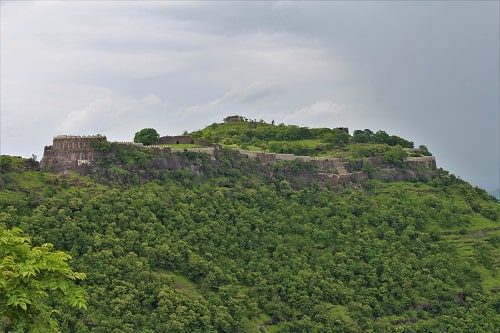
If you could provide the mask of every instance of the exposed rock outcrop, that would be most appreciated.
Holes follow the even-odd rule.
[[[105,153],[96,149],[96,145],[107,141],[106,137],[101,135],[83,136],[76,136],[60,135],[53,138],[53,145],[49,146],[45,146],[43,158],[40,163],[40,167],[44,169],[50,168],[57,172],[63,171],[69,169],[90,172],[92,167],[97,160],[105,156]]]
[[[303,182],[310,183],[315,180],[323,184],[329,184],[335,186],[357,183],[369,178],[373,178],[389,181],[396,181],[429,178],[436,174],[436,161],[433,156],[409,157],[404,160],[404,166],[397,167],[388,164],[383,156],[369,157],[352,161],[342,158],[301,156],[241,150],[236,149],[231,152],[229,159],[234,159],[230,167],[237,168],[240,164],[236,161],[247,158],[263,166],[276,164],[280,161],[290,162],[307,163],[310,167],[299,166],[295,163],[295,167],[286,166],[281,171],[275,170],[270,173],[281,173],[288,179],[295,177],[303,177]],[[46,146],[40,167],[58,172],[72,169],[85,174],[96,172],[99,167],[98,162],[103,159],[112,157],[115,152],[111,151],[111,144],[103,135],[85,136],[72,136],[63,135],[53,138],[53,146]],[[218,156],[223,149],[216,144],[209,147],[185,148],[173,148],[178,143],[193,142],[189,136],[167,137],[173,143],[173,147],[163,145],[147,146],[131,143],[114,143],[118,145],[123,145],[132,149],[135,145],[139,149],[148,148],[154,155],[149,167],[155,170],[171,170],[188,169],[197,174],[203,174],[202,163],[211,164],[215,167],[219,166]],[[208,154],[209,159],[198,159],[192,156],[183,156],[178,154],[183,152]],[[293,168],[302,170],[298,174]]]

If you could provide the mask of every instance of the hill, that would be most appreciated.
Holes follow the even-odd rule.
[[[396,180],[429,179],[437,174],[435,159],[425,146],[414,149],[412,142],[382,131],[374,133],[368,129],[355,131],[353,135],[349,135],[347,128],[330,129],[326,128],[310,129],[304,127],[267,124],[261,122],[249,121],[239,116],[232,116],[225,119],[237,119],[221,124],[214,124],[202,130],[181,136],[171,136],[159,137],[157,145],[145,145],[128,142],[109,142],[103,135],[87,136],[73,136],[61,135],[54,138],[53,145],[45,147],[44,155],[40,164],[42,169],[58,172],[70,170],[75,170],[82,174],[104,173],[104,178],[126,178],[131,176],[131,170],[135,180],[146,180],[153,174],[163,170],[175,170],[188,168],[195,171],[200,175],[205,174],[209,175],[220,167],[221,161],[229,160],[233,168],[240,169],[252,164],[253,172],[274,176],[285,175],[290,182],[310,184],[316,182],[321,186],[345,186],[352,183],[358,183],[369,178],[392,181]],[[204,154],[187,155],[183,152],[206,153],[210,159],[203,158]],[[301,169],[301,176],[291,171]],[[240,161],[245,158],[250,160],[245,164]]]
[[[240,116],[225,117],[225,123],[215,123],[201,130],[189,134],[194,138],[220,144],[226,147],[280,153],[286,153],[298,155],[344,157],[364,157],[377,156],[387,151],[387,147],[414,148],[414,143],[394,135],[390,135],[383,131],[374,132],[368,129],[362,130],[356,130],[351,137],[347,128],[311,128],[281,124],[277,125],[266,123],[262,121],[249,120]],[[422,153],[430,155],[426,148]]]
[[[88,310],[62,309],[54,314],[62,332],[305,332],[430,331],[493,332],[500,324],[498,268],[500,230],[498,202],[483,190],[476,188],[443,170],[411,165],[403,161],[409,156],[387,154],[391,149],[416,154],[396,144],[353,141],[360,132],[326,149],[315,149],[318,157],[341,158],[354,167],[367,156],[356,155],[362,148],[384,158],[379,164],[360,164],[368,178],[336,186],[321,182],[316,162],[295,159],[263,163],[224,146],[212,155],[182,149],[176,152],[112,143],[94,147],[104,153],[93,165],[53,172],[50,167],[39,170],[36,162],[8,156],[0,158],[0,228],[19,227],[32,237],[33,246],[49,242],[73,257],[71,264],[75,270],[88,274],[83,284],[88,295]],[[249,121],[214,125],[192,135],[202,140],[246,149],[228,133],[236,126],[249,126]],[[421,176],[400,180],[380,176],[388,174],[408,174],[409,170]],[[271,153],[267,139],[259,139],[255,146]],[[282,139],[291,144],[298,140],[320,140],[313,145],[327,144],[321,138]],[[262,128],[281,130],[294,127],[262,124]]]

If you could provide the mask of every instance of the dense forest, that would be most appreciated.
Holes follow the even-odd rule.
[[[158,170],[151,167],[152,156],[138,149],[124,150],[101,162],[99,171],[86,177],[72,171],[57,174],[46,170],[37,170],[36,163],[9,156],[0,158],[0,229],[5,231],[21,229],[33,248],[49,243],[72,258],[65,259],[78,277],[75,283],[84,290],[85,306],[67,307],[50,294],[44,302],[56,310],[49,314],[61,332],[454,332],[493,332],[500,327],[499,266],[500,244],[499,203],[484,191],[441,169],[434,177],[402,182],[388,182],[372,178],[350,186],[326,187],[300,181],[300,177],[313,167],[308,163],[286,162],[264,168],[250,159],[234,159],[229,151],[212,164],[206,155],[189,152],[175,153],[181,158],[198,161],[205,169]],[[379,132],[364,130],[352,136],[340,131],[323,132],[322,137],[297,138],[332,145],[329,149],[345,155],[373,148],[384,153],[413,146],[411,142]],[[0,316],[4,332],[35,332],[33,324],[5,320],[7,299],[0,294]],[[282,132],[249,139],[246,145],[273,147],[272,142],[281,143],[293,138],[278,137],[288,126],[272,126]],[[214,125],[194,135],[230,145],[238,138],[215,131]],[[0,281],[3,294],[10,281],[5,275]],[[292,170],[295,177],[276,171],[284,169]],[[55,328],[38,328],[38,332],[52,332]]]

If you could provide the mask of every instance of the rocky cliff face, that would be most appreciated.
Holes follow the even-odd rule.
[[[345,186],[351,183],[357,183],[370,178],[374,178],[389,181],[396,181],[429,178],[437,174],[435,157],[431,156],[417,157],[410,157],[406,159],[403,166],[396,167],[387,163],[382,156],[372,157],[351,161],[342,158],[299,156],[288,154],[278,154],[241,150],[227,150],[217,146],[213,147],[182,149],[174,149],[163,146],[156,146],[146,147],[129,143],[114,143],[114,149],[105,137],[100,135],[87,137],[73,136],[59,136],[54,138],[53,145],[45,147],[44,155],[40,165],[42,169],[50,169],[56,172],[68,170],[75,170],[83,174],[96,173],[100,168],[107,167],[101,162],[114,163],[118,166],[127,168],[127,162],[120,160],[118,147],[126,147],[133,164],[136,158],[146,159],[133,167],[154,170],[188,170],[201,176],[211,170],[220,170],[224,168],[244,169],[244,159],[256,165],[255,169],[275,177],[284,177],[289,180],[299,177],[300,183],[309,184],[315,181],[321,184],[329,184],[335,186]],[[110,144],[108,151],[99,148],[104,143]],[[199,158],[204,155],[208,158]],[[137,151],[136,156],[132,152]]]
[[[100,151],[95,148],[95,145],[106,141],[106,137],[101,135],[89,136],[73,136],[61,135],[53,138],[53,145],[44,147],[44,154],[39,166],[44,169],[51,169],[56,172],[60,172],[66,170],[79,170],[86,173],[91,172],[93,167],[97,161],[105,156],[105,153]]]
[[[406,163],[411,166],[424,168],[435,169],[437,168],[435,156],[422,156],[420,157],[407,157],[405,160]]]

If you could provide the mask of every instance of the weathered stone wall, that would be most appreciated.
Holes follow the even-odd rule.
[[[334,130],[339,130],[347,134],[349,134],[349,129],[346,127],[337,127],[339,128],[334,128]]]
[[[436,160],[434,156],[422,156],[420,157],[407,157],[405,160],[406,163],[411,166],[422,167],[424,168],[435,169],[437,168]]]
[[[244,118],[242,116],[236,115],[234,116],[229,116],[223,119],[225,123],[234,122],[240,122],[244,121]]]
[[[255,151],[242,150],[238,150],[238,153],[242,155],[248,156],[249,158],[256,159],[260,162],[263,163],[268,163],[275,162],[276,160],[276,154],[272,153],[259,152]]]
[[[235,158],[246,156],[263,164],[274,163],[278,161],[290,161],[299,160],[312,163],[316,166],[310,170],[319,181],[327,184],[345,186],[351,183],[355,183],[368,178],[368,173],[361,171],[364,164],[368,163],[376,167],[377,173],[374,177],[378,179],[394,181],[412,179],[432,176],[436,168],[436,161],[434,156],[408,157],[405,161],[409,168],[397,168],[387,164],[383,156],[363,158],[353,162],[342,158],[299,156],[291,154],[280,154],[242,150],[237,150]],[[103,152],[93,148],[95,143],[107,142],[106,137],[101,135],[89,136],[72,136],[62,135],[53,138],[53,145],[45,147],[43,159],[40,163],[40,168],[51,168],[57,172],[73,169],[83,173],[92,173],[95,168],[97,161],[106,156],[107,152]],[[188,167],[199,172],[198,167],[191,162],[185,161],[169,153],[185,151],[208,154],[213,161],[220,152],[220,146],[214,145],[195,148],[174,148],[179,143],[195,143],[195,140],[188,136],[173,136],[171,137],[162,137],[160,141],[163,145],[146,146],[130,142],[115,142],[115,144],[128,145],[146,148],[153,150],[157,156],[154,163],[154,167],[172,169]],[[297,176],[312,181],[312,174],[304,175]]]
[[[87,136],[77,136],[59,135],[54,138],[53,141],[52,149],[58,151],[71,150],[86,149],[90,149],[93,142],[99,142],[106,141],[106,137],[101,135]]]
[[[178,144],[194,144],[194,139],[189,136],[183,136],[164,136],[159,138],[158,143],[161,144],[169,144],[173,145]]]
[[[171,148],[171,152],[182,152],[186,151],[193,152],[201,153],[205,153],[211,156],[214,156],[215,154],[215,147],[200,147],[196,148]]]
[[[53,138],[53,145],[44,147],[44,155],[40,163],[40,168],[52,168],[57,172],[69,169],[87,168],[93,165],[96,160],[104,154],[96,150],[92,147],[94,143],[103,142],[107,141],[106,137],[101,135],[87,136],[76,136],[60,135]]]
[[[340,158],[319,158],[313,160],[316,165],[317,165],[319,170],[323,171],[327,171],[333,169],[337,169],[341,167],[344,167],[348,162],[347,160]]]

